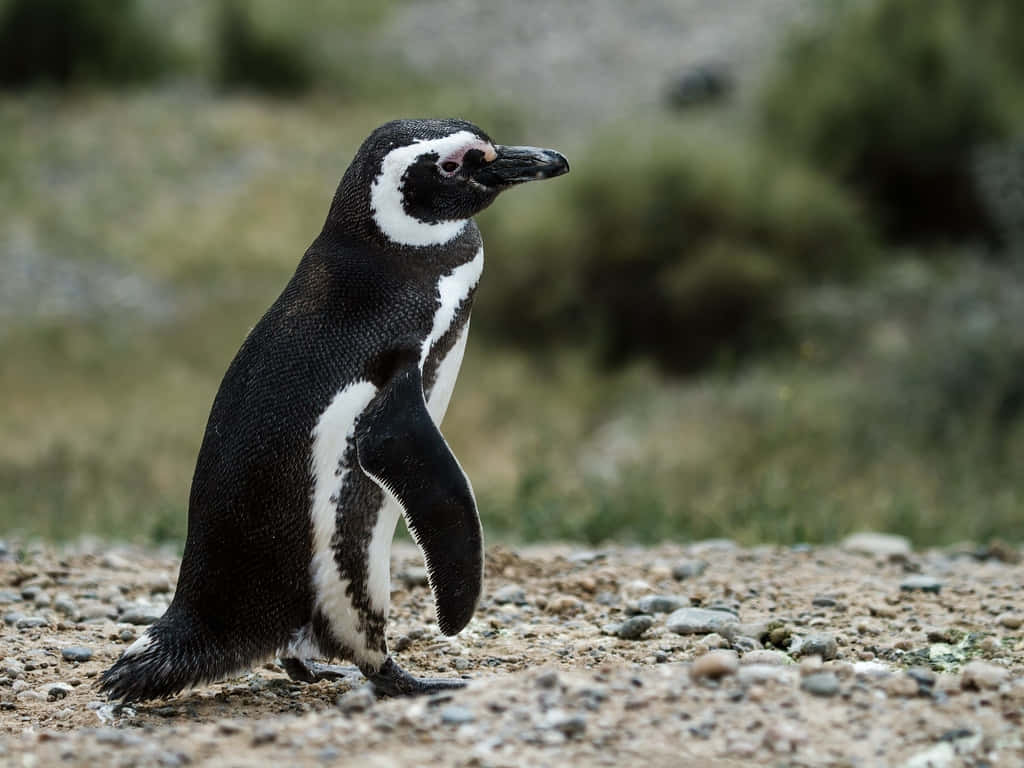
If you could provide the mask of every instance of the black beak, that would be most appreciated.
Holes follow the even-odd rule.
[[[497,145],[497,158],[484,166],[473,174],[473,179],[481,185],[499,189],[524,182],[556,177],[569,172],[568,160],[561,154],[553,150],[526,146],[511,146]]]

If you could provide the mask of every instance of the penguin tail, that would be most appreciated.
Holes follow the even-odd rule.
[[[216,645],[201,637],[194,624],[174,615],[171,609],[140,636],[100,678],[98,688],[110,698],[129,702],[170,697],[186,689],[227,675],[236,670],[237,663],[221,654]]]

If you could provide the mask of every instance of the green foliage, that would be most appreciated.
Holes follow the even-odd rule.
[[[492,332],[512,333],[521,341],[598,338],[602,357],[613,364],[635,355],[649,355],[670,371],[694,370],[723,357],[743,353],[752,343],[769,341],[782,333],[781,306],[789,288],[827,275],[859,275],[870,258],[870,238],[857,209],[833,184],[803,167],[783,162],[759,143],[682,133],[659,133],[601,142],[578,153],[581,158],[568,178],[558,181],[559,197],[501,206],[482,223],[487,235],[489,271],[499,273],[481,293],[484,321]]]
[[[777,75],[769,82],[762,97],[763,124],[772,140],[797,152],[822,169],[849,184],[865,200],[886,233],[899,240],[992,236],[994,227],[973,180],[972,163],[979,147],[1024,129],[1024,6],[1016,0],[876,0],[848,5],[842,13],[828,16],[825,24],[798,34],[789,46]]]
[[[143,23],[134,0],[10,0],[0,10],[0,86],[23,87],[38,83],[48,83],[62,86],[82,82],[122,83],[149,79],[161,73],[168,65],[168,52],[156,34]]]
[[[222,4],[217,22],[216,71],[218,82],[227,88],[250,88],[280,95],[300,93],[309,89],[314,81],[314,69],[301,42],[272,36],[255,26],[246,8],[234,0],[226,0]]]

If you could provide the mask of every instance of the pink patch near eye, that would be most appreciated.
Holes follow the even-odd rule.
[[[481,141],[476,141],[460,148],[443,159],[439,165],[446,172],[451,173],[458,169],[461,164],[466,153],[474,149],[482,152],[486,162],[493,162],[497,157],[496,149],[490,143]]]

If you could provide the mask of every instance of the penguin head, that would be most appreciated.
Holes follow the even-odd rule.
[[[362,145],[342,182],[343,188],[368,190],[369,211],[377,229],[391,242],[402,245],[425,246],[442,244],[457,236],[473,216],[491,204],[500,192],[519,183],[562,175],[570,170],[566,158],[554,150],[495,144],[487,134],[475,125],[461,120],[410,120],[392,121],[375,130]]]

